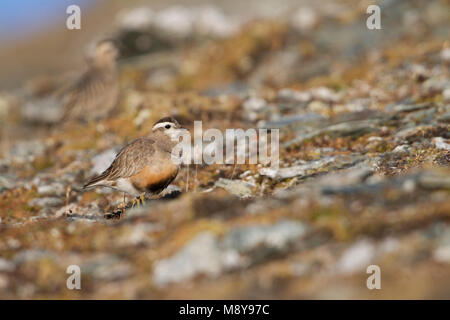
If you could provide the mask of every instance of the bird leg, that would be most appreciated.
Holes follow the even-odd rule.
[[[123,193],[123,201],[122,203],[118,205],[118,209],[119,209],[123,212],[125,213],[126,211],[127,206],[126,202],[125,193]]]
[[[145,193],[141,193],[140,197],[139,198],[143,206],[145,203]]]
[[[141,195],[135,198],[132,202],[132,206],[133,208],[136,204],[138,208],[139,208],[141,204],[144,205],[146,201],[145,200],[145,193],[142,193]]]
[[[140,201],[139,197],[137,197],[133,199],[132,204],[132,208],[134,208],[137,204],[138,209],[140,206]]]

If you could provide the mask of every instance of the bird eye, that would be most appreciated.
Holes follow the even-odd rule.
[[[172,127],[170,126],[172,125],[169,124],[165,125],[166,130],[167,129],[170,129]]]

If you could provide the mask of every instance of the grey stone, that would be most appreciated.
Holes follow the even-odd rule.
[[[106,150],[92,158],[92,161],[93,165],[91,170],[91,174],[96,175],[100,174],[109,167],[115,158],[116,155],[118,151],[118,148],[112,148]]]
[[[404,145],[400,145],[394,148],[395,149],[391,152],[394,153],[400,153],[409,154],[409,152],[411,148],[409,145],[405,144]]]
[[[241,180],[232,180],[228,179],[220,178],[215,184],[216,187],[220,187],[226,190],[232,194],[237,196],[241,198],[248,198],[252,196],[252,188],[255,186],[248,182]]]
[[[277,94],[277,98],[281,100],[293,101],[298,102],[307,102],[311,100],[312,98],[312,94],[307,91],[297,91],[290,89],[281,89]]]
[[[15,268],[15,264],[12,262],[2,258],[0,258],[0,272],[10,272],[14,270]]]
[[[449,151],[450,149],[450,143],[448,143],[448,140],[447,140],[442,137],[436,137],[432,139],[432,141],[436,147],[436,148],[445,150]]]
[[[128,277],[132,274],[133,270],[131,264],[125,261],[114,255],[101,254],[101,255],[94,257],[83,263],[80,267],[83,272],[90,274],[93,278],[106,281],[115,281],[123,279]]]
[[[294,220],[283,220],[273,225],[256,225],[234,228],[227,234],[224,240],[224,244],[226,248],[232,249],[242,253],[246,253],[263,248],[265,248],[277,251],[283,251],[287,249],[288,245],[300,239],[307,234],[308,228],[305,224]]]
[[[36,99],[32,101],[29,101],[22,106],[21,113],[24,120],[32,123],[47,124],[55,124],[61,121],[64,113],[64,110],[59,102],[53,97],[47,97],[40,99]]]
[[[423,174],[419,175],[417,179],[418,181],[419,186],[425,189],[450,189],[450,176],[446,175],[439,174],[434,172],[424,172]]]
[[[376,249],[373,243],[367,239],[363,239],[358,241],[346,249],[339,260],[336,265],[336,270],[338,273],[349,274],[356,272],[365,272],[368,265],[369,266],[375,255]]]
[[[11,178],[6,177],[8,176],[3,175],[1,176],[0,177],[0,193],[6,190],[12,189],[13,188],[16,186],[15,181]]]
[[[14,263],[18,264],[44,259],[49,259],[53,260],[57,258],[57,256],[53,251],[37,249],[31,249],[29,250],[24,250],[16,254],[13,259]]]
[[[437,118],[437,121],[446,123],[450,123],[450,112],[447,112],[443,114]]]
[[[449,263],[450,265],[450,227],[447,227],[442,233],[438,242],[438,244],[433,253],[433,257],[436,261],[440,262]]]
[[[400,104],[391,106],[386,108],[387,111],[390,111],[396,113],[407,112],[411,112],[427,108],[431,106],[431,104],[429,103],[422,103],[420,104]]]
[[[326,134],[340,136],[355,136],[360,135],[371,132],[376,130],[376,121],[372,120],[359,120],[353,121],[344,122],[336,124],[320,129],[311,132],[305,133],[299,135],[295,138],[283,144],[284,147],[287,147],[300,144],[304,141],[315,137],[321,135]]]
[[[178,252],[171,257],[156,262],[153,271],[153,281],[160,286],[189,279],[197,275],[202,274],[212,277],[218,276],[223,271],[222,253],[219,247],[219,243],[217,237],[210,232],[202,232],[189,242]]]
[[[15,161],[20,163],[29,162],[34,160],[36,156],[42,155],[45,151],[45,147],[40,140],[30,140],[28,141],[23,141],[15,143],[8,153],[8,157]]]
[[[30,201],[29,204],[31,206],[37,206],[43,208],[52,207],[56,207],[60,206],[64,204],[64,199],[55,197],[44,197],[42,198],[36,198]]]
[[[265,121],[261,121],[258,123],[258,127],[261,128],[278,128],[286,126],[293,124],[314,121],[324,119],[322,116],[316,113],[305,113],[307,114],[294,115],[282,117],[274,120]]]
[[[64,196],[66,191],[64,185],[63,185],[59,183],[50,183],[52,184],[42,185],[38,186],[37,191],[39,195],[44,196]]]
[[[282,180],[306,175],[309,171],[318,169],[336,161],[336,157],[328,157],[323,159],[312,161],[305,164],[289,167],[276,169],[270,168],[262,168],[258,171],[260,175],[267,176],[273,179],[278,180]]]

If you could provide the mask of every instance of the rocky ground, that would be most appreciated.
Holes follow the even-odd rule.
[[[30,78],[24,87],[0,93],[0,119],[2,130],[0,174],[0,298],[130,298],[135,299],[198,298],[352,299],[367,298],[450,298],[450,84],[449,1],[382,1],[382,30],[369,31],[365,26],[367,4],[360,1],[326,1],[259,18],[230,16],[214,8],[172,8],[172,14],[140,8],[119,14],[112,32],[125,48],[120,70],[121,96],[117,112],[112,118],[89,124],[42,125],[51,114],[24,112],[27,102],[40,98],[58,82],[58,78]],[[113,214],[122,199],[122,194],[103,189],[87,191],[80,190],[85,180],[107,167],[122,144],[149,132],[154,121],[171,113],[191,129],[193,120],[203,120],[203,128],[280,128],[280,169],[274,170],[258,165],[193,165],[182,169],[175,182],[164,196],[148,201],[144,207],[129,209],[122,215]],[[374,264],[382,268],[381,290],[367,290],[367,266]],[[68,265],[79,265],[82,272],[82,290],[67,290]],[[168,22],[174,15],[181,23],[178,29]]]

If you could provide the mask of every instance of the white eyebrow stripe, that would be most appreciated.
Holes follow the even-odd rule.
[[[152,130],[155,130],[159,128],[164,127],[168,124],[173,125],[173,123],[171,122],[161,122],[163,123],[159,123],[155,125],[154,125]]]

